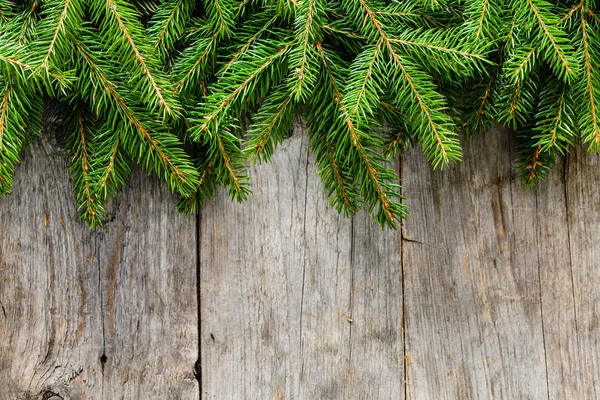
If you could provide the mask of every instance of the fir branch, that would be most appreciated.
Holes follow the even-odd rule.
[[[365,48],[362,53],[356,57],[351,68],[351,72],[348,78],[348,83],[346,87],[343,106],[346,113],[358,123],[375,115],[379,101],[378,93],[382,92],[382,86],[386,84],[386,81],[378,83],[374,77],[376,65],[382,54],[383,40],[379,40],[376,45]],[[380,72],[379,76],[385,75]]]
[[[347,178],[343,177],[341,169],[338,165],[335,155],[336,153],[336,149],[333,143],[329,139],[325,139],[324,146],[326,150],[327,160],[331,167],[331,170],[337,183],[343,203],[342,209],[347,217],[359,211],[356,202],[356,194],[351,190],[353,189],[349,183]]]
[[[29,86],[33,86],[31,80],[28,81],[26,78],[29,74],[30,66],[21,60],[23,56],[18,52],[12,52],[9,50],[13,44],[9,41],[2,44],[1,40],[4,39],[0,34],[0,84],[3,77],[8,80],[18,77],[19,81],[24,83],[27,82]]]
[[[230,193],[232,197],[237,199],[238,201],[242,201],[246,199],[246,197],[249,192],[247,188],[245,183],[246,177],[238,175],[236,170],[240,166],[234,166],[232,160],[229,156],[230,152],[225,146],[224,140],[222,135],[214,135],[217,142],[220,155],[227,170],[231,179],[230,181],[233,182]],[[233,140],[233,142],[237,142],[237,140]]]
[[[400,74],[401,81],[405,83],[409,90],[405,91],[417,106],[417,113],[420,118],[424,119],[424,123],[419,124],[417,128],[422,130],[421,141],[428,159],[436,166],[442,166],[447,164],[451,161],[458,161],[461,157],[460,148],[455,133],[448,128],[453,125],[449,117],[445,116],[442,112],[433,110],[428,104],[435,104],[444,108],[444,101],[442,97],[436,94],[432,84],[425,84],[426,77],[420,76],[418,81],[412,78],[411,73],[421,75],[416,68],[407,68],[406,62],[402,58],[393,45],[391,39],[385,31],[382,24],[377,18],[365,0],[359,0],[367,19],[370,20],[386,47],[393,62]],[[406,102],[406,98],[403,99],[400,95],[396,98],[402,102]],[[419,85],[419,81],[423,81],[423,86]],[[426,102],[425,96],[431,100]]]
[[[418,70],[412,68],[407,65],[403,65],[398,58],[394,58],[409,89],[408,94],[415,100],[420,110],[420,117],[424,117],[424,121],[418,122],[417,129],[424,125],[428,127],[423,133],[419,139],[425,153],[431,163],[436,167],[443,166],[452,161],[458,161],[462,158],[459,143],[456,137],[456,133],[451,130],[453,125],[452,121],[446,114],[441,111],[445,108],[445,102],[442,97],[435,92],[433,84],[428,84],[423,81],[423,86],[419,87],[416,80],[411,76],[419,74]],[[399,95],[397,100],[401,104],[407,100]],[[432,107],[434,104],[438,106],[438,110]],[[419,80],[426,79],[423,75]]]
[[[217,181],[229,187],[230,198],[240,201],[245,200],[250,192],[249,187],[249,177],[244,174],[247,168],[243,163],[245,159],[244,155],[240,147],[240,141],[231,131],[234,127],[230,124],[226,123],[216,126],[216,132],[210,135],[204,135],[201,139],[201,143],[207,150],[206,154],[207,160]]]
[[[526,138],[524,143],[521,144],[520,155],[517,161],[519,167],[519,171],[522,183],[526,186],[531,188],[532,187],[539,182],[545,179],[556,162],[556,158],[554,154],[549,154],[542,152],[540,146],[532,146],[531,138]]]
[[[297,11],[295,24],[298,28],[296,34],[294,45],[290,53],[290,67],[293,72],[289,77],[290,89],[295,101],[304,101],[313,91],[316,79],[316,70],[315,65],[318,57],[315,50],[314,43],[321,40],[321,34],[322,16],[325,12],[323,0],[302,0]]]
[[[13,77],[8,77],[8,81],[4,81],[0,80],[0,195],[11,192],[12,178],[16,166],[20,160],[20,153],[27,140],[25,134],[26,129],[30,127],[30,118],[32,111],[37,108],[39,104],[35,98],[28,100],[25,93],[20,86],[16,84]]]
[[[94,4],[96,15],[104,15],[100,29],[116,40],[111,43],[107,43],[108,48],[120,54],[124,61],[123,69],[138,70],[139,78],[143,81],[135,85],[142,85],[142,91],[147,104],[152,108],[156,107],[165,111],[167,115],[176,116],[179,112],[179,106],[173,97],[167,95],[168,91],[162,89],[167,86],[166,80],[161,77],[156,66],[157,62],[152,55],[152,50],[149,44],[142,39],[143,29],[135,18],[131,6],[121,0],[95,0]],[[132,75],[132,79],[137,79],[136,75]]]
[[[272,17],[258,29],[244,42],[243,46],[232,55],[227,63],[222,67],[221,72],[225,73],[234,62],[245,55],[247,51],[251,46],[267,32],[281,16],[279,13],[275,13]]]
[[[240,98],[242,94],[247,93],[257,83],[257,79],[275,63],[279,59],[285,56],[291,45],[288,43],[271,54],[262,58],[260,63],[257,66],[255,61],[248,61],[248,72],[240,83],[236,74],[229,71],[224,72],[221,81],[222,87],[232,88],[227,91],[218,91],[208,99],[208,112],[204,113],[201,119],[203,121],[196,129],[192,131],[192,138],[198,139],[203,133],[208,132],[210,127],[217,123],[219,118]],[[227,78],[231,78],[231,82],[224,82]],[[245,63],[241,68],[246,69]],[[237,62],[241,64],[242,60]]]
[[[351,216],[358,212],[360,208],[358,205],[359,199],[359,195],[351,176],[349,176],[348,170],[337,160],[339,151],[335,144],[327,138],[324,126],[319,126],[315,118],[309,123],[309,127],[311,134],[311,148],[315,155],[317,163],[320,165],[318,172],[325,185],[329,190],[328,195],[332,198],[330,203],[337,212],[341,213],[345,216]],[[326,126],[331,126],[332,120]]]
[[[263,104],[255,116],[247,134],[248,139],[246,146],[250,153],[250,158],[270,160],[276,146],[286,138],[292,127],[294,106],[295,104],[292,94],[286,90],[287,86],[283,85],[274,89],[272,93],[266,98]]]
[[[538,89],[535,83],[530,80],[522,80],[518,77],[516,82],[505,81],[502,83],[503,89],[498,96],[498,106],[499,110],[497,118],[502,123],[514,129],[526,125],[535,108],[538,95],[537,91]]]
[[[229,188],[231,198],[243,201],[250,191],[246,160],[269,160],[276,148],[288,135],[299,111],[306,116],[311,147],[334,209],[351,216],[364,204],[380,223],[395,227],[406,215],[396,173],[390,165],[392,158],[417,142],[435,168],[461,159],[457,122],[473,131],[485,129],[498,120],[519,132],[519,171],[527,185],[545,178],[554,162],[579,141],[588,142],[590,151],[600,150],[600,53],[594,44],[599,41],[600,21],[595,12],[596,3],[587,0],[552,2],[545,0],[404,1],[362,0],[224,0],[199,2],[191,0],[54,0],[17,2],[0,0],[0,53],[0,191],[7,192],[21,150],[39,129],[38,107],[45,95],[75,106],[66,144],[79,212],[92,226],[102,222],[104,202],[124,185],[136,160],[180,194],[179,209],[196,212],[221,184]]]
[[[65,0],[63,4],[62,10],[56,24],[56,28],[53,34],[45,56],[41,64],[41,68],[47,70],[49,66],[49,62],[52,55],[53,55],[54,49],[60,36],[64,31],[65,20],[72,0]]]
[[[564,54],[563,48],[561,49],[553,32],[550,32],[550,28],[534,3],[534,0],[526,0],[537,20],[543,32],[547,39],[550,43],[556,54],[559,58],[562,64],[568,75],[572,75],[573,71],[571,67],[569,62]]]
[[[498,33],[504,30],[504,24],[502,20],[502,16],[501,6],[504,5],[502,1],[494,0],[478,0],[471,1],[465,12],[466,18],[464,25],[466,29],[465,35],[470,37],[477,41],[485,39],[491,41],[498,41],[499,37]]]
[[[148,80],[154,92],[159,100],[158,102],[159,106],[164,107],[168,114],[172,114],[172,108],[165,100],[162,94],[162,90],[158,86],[154,77],[150,72],[145,60],[133,39],[128,29],[120,15],[117,12],[117,5],[111,0],[107,0],[107,4],[113,15],[119,27],[127,41],[137,61],[141,67],[143,73]]]
[[[538,48],[537,46],[531,49],[524,55],[520,61],[517,66],[511,74],[516,78],[520,80],[524,80],[527,79],[531,71],[537,64],[537,59],[536,61]]]
[[[346,216],[354,215],[359,209],[359,194],[348,167],[344,165],[344,161],[338,161],[338,157],[343,153],[333,140],[329,138],[331,128],[336,122],[337,117],[334,110],[339,108],[342,98],[337,82],[335,67],[332,60],[326,53],[321,44],[317,43],[316,45],[325,74],[321,76],[322,84],[317,86],[323,93],[328,102],[310,101],[309,108],[311,117],[308,122],[309,131],[311,138],[311,147],[320,166],[318,172],[329,192],[328,194],[331,198],[331,204],[337,211],[342,213]]]
[[[475,59],[485,62],[488,60],[483,56],[479,54],[453,48],[434,45],[425,42],[420,42],[415,40],[411,40],[391,38],[389,42],[407,46],[412,47],[418,47],[432,52],[436,52],[449,54],[454,56],[458,56],[466,58]]]
[[[369,137],[357,127],[343,105],[345,97],[339,90],[339,85],[333,71],[330,58],[326,54],[323,48],[319,44],[318,48],[324,69],[328,72],[328,80],[331,85],[331,90],[334,108],[337,118],[333,118],[332,133],[328,136],[333,143],[339,143],[339,150],[346,147],[342,144],[349,142],[352,146],[346,150],[351,150],[357,154],[357,160],[363,168],[359,168],[355,165],[351,165],[355,171],[355,175],[361,179],[361,194],[370,205],[371,211],[377,202],[379,206],[378,219],[382,225],[395,226],[405,213],[404,205],[395,199],[402,199],[398,191],[399,185],[391,184],[384,181],[394,179],[395,175],[392,171],[382,166],[379,161],[381,157],[375,155],[374,151],[365,147],[363,141]],[[381,148],[375,140],[371,140],[373,146]]]
[[[205,0],[204,3],[208,18],[214,30],[214,33],[221,37],[227,38],[233,34],[234,13],[236,4],[234,0]]]
[[[549,79],[547,84],[540,96],[539,110],[536,116],[537,122],[534,131],[539,133],[532,138],[537,140],[536,144],[541,152],[554,155],[564,155],[567,150],[567,146],[573,143],[575,127],[575,122],[571,117],[574,113],[569,88],[556,82],[552,79]]]
[[[482,4],[480,15],[480,18],[478,18],[477,29],[476,34],[476,38],[479,39],[482,35],[484,31],[485,24],[486,18],[490,12],[491,7],[490,2],[489,0],[484,0],[480,3]],[[479,3],[477,2],[472,2],[475,3]]]
[[[473,83],[469,82],[466,89],[470,95],[465,102],[466,106],[462,109],[463,116],[463,122],[460,129],[470,135],[476,132],[481,132],[487,130],[494,124],[497,113],[497,101],[498,81],[501,71],[501,67],[495,66],[490,72],[490,76],[485,80]],[[470,97],[475,99],[472,104],[468,99]]]
[[[541,175],[541,170],[544,165],[540,160],[540,154],[541,146],[537,146],[533,152],[533,154],[530,159],[528,164],[523,168],[527,173],[525,184],[530,186],[536,182]]]
[[[11,87],[6,87],[3,94],[1,98],[0,107],[0,152],[4,150],[4,146],[3,142],[8,116],[8,108],[11,92]]]
[[[199,212],[202,208],[207,199],[211,198],[215,192],[218,184],[212,171],[212,165],[210,160],[206,159],[205,155],[201,151],[194,161],[196,165],[197,169],[200,173],[199,183],[195,192],[193,195],[186,197],[181,197],[176,204],[179,211],[188,214],[193,214]]]
[[[537,82],[539,78],[541,60],[538,56],[539,49],[537,47],[529,48],[520,46],[512,50],[503,65],[500,85],[501,89],[497,96],[497,104],[498,112],[497,119],[502,123],[506,124],[515,129],[526,124],[534,110],[538,94]]]
[[[92,142],[95,128],[91,122],[86,119],[83,112],[80,104],[75,104],[76,113],[70,122],[70,126],[67,132],[65,147],[71,159],[69,165],[73,178],[73,182],[80,213],[82,219],[89,223],[90,227],[100,226],[102,221],[106,216],[106,212],[101,200],[96,189],[96,183],[91,173],[93,169],[93,155]]]
[[[587,14],[594,18],[595,21],[600,23],[600,16],[599,18],[596,14],[591,8],[587,8],[586,13],[587,11]]]
[[[163,2],[161,6],[153,17],[150,26],[149,32],[153,38],[155,43],[153,47],[154,51],[160,51],[164,55],[174,50],[175,43],[182,35],[187,23],[190,19],[197,3],[193,0],[168,0]]]
[[[345,29],[340,29],[334,26],[327,24],[326,24],[322,26],[323,29],[329,32],[338,34],[349,37],[349,38],[358,39],[365,39],[363,36],[355,32]]]
[[[103,201],[109,197],[116,195],[125,184],[131,173],[131,168],[130,163],[126,158],[122,149],[120,135],[112,131],[106,122],[100,129],[96,139],[96,151],[98,155],[94,160],[93,168],[90,174],[91,179],[95,182],[94,189],[94,193]]]
[[[8,2],[8,0],[1,0],[0,3],[0,23],[6,23],[8,20],[8,18],[12,8],[12,3]]]
[[[389,197],[390,190],[386,190],[386,186],[382,181],[380,167],[374,163],[371,157],[363,146],[360,139],[365,134],[359,131],[350,118],[343,114],[341,115],[345,124],[352,143],[359,155],[362,162],[366,168],[370,182],[373,186],[380,205],[385,215],[385,222],[394,227],[397,222],[395,208],[403,209],[400,203],[394,204]]]
[[[564,32],[557,27],[560,22],[557,16],[550,11],[552,5],[544,0],[526,0],[518,3],[520,8],[519,10],[527,16],[531,15],[533,22],[539,27],[541,35],[538,39],[541,45],[545,48],[544,55],[546,59],[551,65],[555,73],[562,79],[568,82],[576,75],[575,63],[571,55],[572,49],[568,41]]]
[[[204,38],[199,40],[194,44],[186,49],[181,59],[182,61],[175,66],[175,76],[179,76],[177,85],[175,87],[175,91],[179,93],[186,90],[192,82],[192,78],[198,79],[206,75],[206,71],[209,61],[214,57],[214,53],[219,39],[215,33],[209,38]],[[186,61],[193,59],[193,64],[189,65]],[[195,54],[192,59],[191,54]],[[181,71],[186,71],[183,75]]]
[[[71,47],[68,38],[77,36],[81,27],[84,11],[84,5],[81,0],[48,0],[42,9],[39,23],[35,26],[35,33],[32,34],[33,41],[24,43],[23,53],[26,57],[25,61],[32,66],[34,77],[39,79],[51,94],[54,95],[56,84],[64,92],[74,79],[74,73],[68,65],[67,61],[70,57]]]
[[[594,151],[600,151],[600,94],[598,73],[597,71],[598,65],[592,62],[592,52],[590,42],[590,34],[583,7],[582,6],[580,13],[582,48],[584,59],[585,83],[588,102],[585,106],[587,112],[582,118],[583,122],[582,127],[583,134],[586,142],[591,142],[590,148]],[[600,59],[595,58],[596,62]]]
[[[0,54],[0,61],[9,65],[15,67],[22,69],[26,69],[30,67],[26,64],[18,60]]]
[[[562,25],[568,20],[578,11],[582,8],[582,4],[576,4],[575,6],[571,8],[567,14],[563,17],[561,19],[558,24],[559,26]]]
[[[37,20],[39,9],[38,1],[33,1],[30,7],[27,8],[23,14],[18,14],[14,22],[19,25],[18,33],[18,37],[17,44],[22,45],[33,40],[36,29]]]
[[[197,180],[197,172],[177,148],[180,145],[174,136],[160,131],[157,125],[153,133],[149,126],[151,118],[139,118],[146,113],[138,109],[134,109],[128,105],[126,100],[118,91],[118,85],[110,80],[97,63],[79,42],[77,48],[85,60],[92,74],[101,85],[106,96],[106,101],[97,102],[99,112],[103,107],[109,116],[115,113],[128,122],[127,126],[135,128],[135,132],[142,149],[146,152],[138,151],[133,152],[139,161],[145,153],[145,168],[154,169],[159,175],[162,168],[169,173],[164,177],[172,191],[177,189],[183,196],[192,193]],[[117,131],[123,132],[124,138],[135,139],[129,135],[129,128],[121,126]],[[112,162],[120,141],[116,140],[113,155],[110,159]],[[149,164],[149,156],[154,156],[155,164]],[[108,120],[118,124],[118,119],[109,117]],[[101,180],[106,184],[106,178]],[[109,167],[108,172],[112,172]]]

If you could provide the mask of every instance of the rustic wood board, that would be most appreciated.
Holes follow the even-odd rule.
[[[260,168],[262,174],[253,174],[253,194],[247,203],[241,205],[228,202],[226,193],[221,192],[203,211],[200,232],[202,388],[204,398],[244,398],[277,399],[289,398],[298,390],[302,348],[302,310],[303,274],[307,245],[304,228],[306,207],[307,151],[301,146],[303,137],[297,136],[286,142],[274,158],[273,163]]]
[[[342,219],[330,208],[308,151],[307,136],[296,126],[295,134],[276,152],[272,164],[252,168],[254,195],[243,205],[230,204],[223,192],[203,210],[201,225],[201,325],[203,399],[237,398],[260,399],[322,398],[333,399],[370,398],[403,398],[402,289],[399,234],[385,236],[364,214],[349,221]]]
[[[161,189],[156,180],[135,172],[132,186],[113,203],[113,221],[107,223],[104,230],[92,232],[79,220],[74,204],[64,155],[52,142],[53,138],[43,138],[30,156],[26,155],[16,175],[14,193],[0,200],[0,319],[0,382],[2,386],[1,399],[112,399],[165,398],[196,399],[200,392],[194,374],[194,364],[198,356],[197,333],[196,267],[197,261],[196,218],[179,216],[174,209],[172,196]]]
[[[366,214],[354,216],[352,243],[353,247],[351,299],[352,303],[351,354],[348,373],[348,390],[341,399],[405,399],[403,305],[403,273],[401,259],[401,233],[397,231],[385,231]]]
[[[413,151],[404,161],[405,194],[412,214],[406,223],[403,261],[405,282],[407,392],[408,399],[449,399],[528,398],[539,399],[548,397],[537,250],[536,209],[535,193],[527,190],[514,180],[511,171],[512,160],[508,133],[493,131],[465,143],[464,162],[442,172],[433,172],[423,156]]]
[[[232,204],[224,191],[208,204],[199,219],[176,214],[171,197],[155,180],[135,171],[130,187],[113,202],[106,229],[92,232],[78,220],[63,156],[51,138],[43,139],[18,169],[13,194],[0,199],[0,370],[1,399],[265,398],[390,399],[595,398],[600,392],[599,275],[600,227],[599,158],[579,149],[535,190],[527,190],[514,178],[514,136],[496,130],[465,143],[464,162],[443,171],[432,171],[418,150],[411,151],[401,162],[406,200],[412,213],[402,232],[382,231],[364,213],[345,220],[329,208],[301,126],[276,152],[273,163],[252,167],[254,193],[246,204]],[[193,375],[196,358],[202,389]]]
[[[63,154],[47,140],[41,140],[31,155],[26,155],[16,174],[13,193],[0,200],[0,301],[0,380],[3,388],[0,397],[8,399],[40,398],[56,393],[66,398],[86,398],[102,391],[102,380],[100,358],[102,351],[102,329],[100,313],[100,294],[98,290],[98,267],[94,260],[95,238],[84,225],[79,223]]]
[[[539,230],[537,252],[539,258],[544,334],[548,379],[549,399],[565,399],[588,398],[582,390],[585,378],[578,365],[577,330],[576,332],[575,306],[567,214],[565,175],[564,164],[560,163],[545,183],[540,184],[536,192],[537,198],[537,216],[536,223]]]
[[[196,217],[178,214],[174,205],[174,197],[153,178],[147,177],[138,170],[134,175],[127,190],[112,204],[112,219],[98,235],[97,241],[104,340],[104,393],[106,399],[197,399],[200,391],[194,375],[194,365],[198,358],[198,321],[196,287],[197,241]]]
[[[570,265],[572,272],[573,297],[574,305],[573,315],[576,335],[575,352],[569,350],[574,347],[562,348],[562,356],[570,358],[569,362],[575,363],[577,375],[576,386],[574,392],[581,398],[600,398],[600,231],[600,179],[598,173],[600,169],[600,157],[579,150],[568,159],[566,174],[566,207],[568,224],[567,228],[570,252]]]

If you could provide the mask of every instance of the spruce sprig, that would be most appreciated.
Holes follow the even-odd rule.
[[[278,145],[288,137],[295,121],[305,120],[310,145],[333,208],[349,217],[365,206],[382,225],[396,227],[407,214],[393,161],[411,145],[419,145],[432,166],[440,168],[461,160],[460,132],[478,132],[499,121],[517,131],[520,142],[518,168],[527,186],[545,178],[556,161],[578,143],[587,143],[590,151],[600,151],[600,21],[597,1],[529,0],[259,0],[92,0],[0,1],[0,193],[9,192],[21,152],[39,133],[41,106],[48,97],[63,105],[66,134],[65,147],[81,217],[94,227],[106,219],[106,202],[126,184],[134,162],[160,177],[179,196],[178,209],[196,213],[219,185],[228,187],[232,198],[243,201],[250,192],[249,161],[269,161]]]

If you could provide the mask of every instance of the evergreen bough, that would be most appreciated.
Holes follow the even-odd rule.
[[[9,192],[21,151],[39,136],[41,112],[46,99],[63,104],[66,129],[65,145],[80,214],[93,228],[106,218],[105,203],[126,184],[133,161],[159,176],[180,197],[179,210],[195,213],[220,184],[228,187],[232,199],[243,201],[250,192],[247,162],[268,160],[301,115],[306,119],[310,144],[333,207],[345,215],[355,214],[364,204],[382,225],[394,227],[406,216],[397,176],[389,161],[413,144],[418,144],[435,168],[461,160],[460,136],[484,130],[497,121],[517,131],[521,142],[519,168],[524,183],[530,186],[546,176],[554,162],[576,144],[586,143],[591,151],[600,151],[600,17],[597,0],[561,1],[529,0],[137,0],[0,0],[0,194]]]

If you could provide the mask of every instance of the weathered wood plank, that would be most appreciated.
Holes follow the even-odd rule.
[[[365,398],[403,398],[401,278],[399,240],[384,241],[385,234],[364,215],[345,221],[330,208],[308,149],[306,136],[298,126],[295,133],[275,154],[272,164],[263,165],[252,170],[254,193],[246,204],[230,204],[223,192],[203,210],[201,228],[201,293],[203,398],[259,398],[263,399],[306,398],[346,399]]]
[[[307,154],[306,139],[297,136],[295,146],[301,145],[296,151],[304,153],[306,180],[304,188],[295,188],[301,193],[305,190],[305,212],[300,222],[303,226],[303,230],[305,251],[300,269],[303,284],[301,300],[300,352],[299,356],[300,368],[295,398],[319,398],[336,399],[347,395],[349,375],[348,376],[352,346],[352,278],[352,221],[343,218],[331,211],[321,183],[317,177],[312,155]],[[267,171],[257,170],[256,174],[262,175]],[[295,132],[299,136],[303,133]]]
[[[240,205],[231,203],[222,191],[202,212],[200,232],[201,343],[203,398],[226,399],[242,398],[271,399],[292,398],[293,393],[298,390],[302,336],[302,292],[306,250],[305,227],[307,168],[307,153],[303,137],[299,135],[288,140],[276,154],[272,163],[253,170],[253,193],[248,202]]]
[[[416,399],[467,398],[547,398],[548,394],[541,312],[535,194],[524,189],[512,178],[509,135],[495,130],[465,143],[464,162],[442,172],[434,172],[419,153],[411,152],[404,162],[405,192],[412,215],[406,223],[404,249],[406,333],[407,397]]]
[[[565,193],[565,171],[562,163],[557,166],[546,182],[541,183],[536,190],[537,204],[537,224],[539,228],[537,253],[539,257],[545,347],[548,377],[549,399],[565,399],[586,398],[582,392],[584,377],[578,365],[577,331],[576,327],[572,269]]]
[[[0,321],[0,379],[3,399],[43,398],[55,393],[65,399],[94,398],[197,398],[199,388],[192,371],[197,355],[196,261],[201,260],[202,398],[360,398],[403,399],[405,389],[409,398],[594,398],[600,391],[598,268],[600,225],[598,181],[599,158],[577,150],[565,170],[560,166],[537,190],[527,190],[513,178],[511,135],[492,132],[465,144],[465,162],[440,173],[432,170],[416,150],[403,160],[405,194],[412,214],[401,234],[378,229],[364,213],[346,221],[329,208],[300,127],[275,155],[273,163],[253,168],[255,193],[246,204],[231,204],[223,192],[203,211],[198,243],[196,218],[176,215],[171,197],[156,181],[136,172],[130,186],[112,205],[112,219],[102,231],[91,232],[78,220],[62,153],[45,138],[23,162],[16,176],[15,193],[0,200]]]
[[[100,398],[102,387],[100,356],[102,352],[102,330],[100,314],[100,294],[98,290],[98,268],[94,258],[95,253],[94,236],[83,223],[79,223],[63,155],[56,146],[43,139],[31,154],[26,155],[15,176],[13,193],[0,200],[0,345],[0,380],[3,399],[40,399],[43,395],[59,394],[65,399]]]
[[[568,220],[568,228],[573,286],[575,330],[577,334],[577,352],[566,354],[575,358],[580,378],[577,389],[580,398],[600,398],[600,292],[598,288],[600,279],[600,179],[597,174],[600,169],[600,157],[578,150],[569,159],[566,178],[566,205]]]
[[[119,399],[160,398],[194,399],[199,397],[198,383],[192,369],[198,356],[198,333],[196,283],[197,246],[196,218],[177,215],[171,196],[153,179],[136,172],[130,186],[112,206],[113,221],[106,224],[104,230],[92,232],[78,219],[63,153],[44,138],[31,155],[27,155],[16,176],[14,193],[0,200],[0,282],[0,382],[2,386],[1,399],[36,399],[56,394],[65,399]],[[103,366],[102,354],[107,357]]]
[[[196,217],[179,215],[174,206],[174,198],[155,179],[144,176],[138,169],[126,190],[113,204],[111,212],[113,218],[98,235],[98,261],[100,268],[100,287],[102,295],[102,318],[104,337],[104,391],[106,399],[197,399],[199,395],[198,383],[194,376],[194,365],[198,357],[198,322],[196,282],[197,244]]]
[[[351,295],[352,311],[351,342],[351,358],[349,362],[347,393],[339,399],[391,399],[400,400],[405,398],[403,310],[403,275],[401,259],[401,232],[389,230],[382,231],[380,226],[367,215],[363,213],[354,217],[353,224],[352,290]]]

